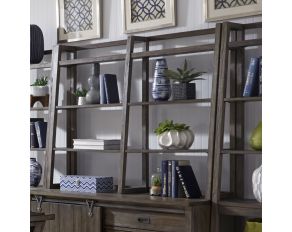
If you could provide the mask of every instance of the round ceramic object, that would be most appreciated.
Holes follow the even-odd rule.
[[[49,94],[49,86],[45,85],[47,86],[31,86],[31,95],[36,96],[45,96]]]
[[[30,158],[30,186],[32,186],[37,187],[41,179],[42,172],[42,168],[40,164],[36,161],[36,158]]]
[[[192,131],[190,130],[185,130],[183,131],[168,131],[158,135],[158,142],[161,148],[162,147],[164,149],[188,149],[192,144],[194,140],[194,135]]]
[[[166,59],[157,59],[155,65],[154,78],[152,86],[152,96],[155,101],[166,101],[170,98],[171,92],[170,80],[169,80],[164,73],[164,71],[168,69]]]
[[[252,176],[253,192],[254,195],[257,201],[262,202],[262,165],[254,171]]]

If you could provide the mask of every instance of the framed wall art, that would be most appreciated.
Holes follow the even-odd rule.
[[[205,0],[206,21],[213,21],[237,18],[256,15],[260,15],[261,14],[262,4],[262,0]]]
[[[176,25],[176,0],[122,0],[123,2],[124,29],[124,32],[127,33],[137,32],[168,27]]]
[[[67,42],[83,40],[88,39],[101,38],[101,0],[59,0],[59,19],[58,40],[61,41],[67,41]]]

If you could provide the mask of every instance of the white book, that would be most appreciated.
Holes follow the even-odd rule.
[[[99,145],[101,146],[97,145],[74,145],[74,147],[72,148],[77,149],[85,149],[100,150],[118,150],[120,149],[120,145],[104,145],[106,146]]]
[[[120,145],[120,140],[116,139],[108,140],[92,139],[73,139],[73,145]]]

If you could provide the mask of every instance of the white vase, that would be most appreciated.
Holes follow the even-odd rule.
[[[164,149],[188,149],[192,144],[194,140],[194,135],[192,131],[190,130],[178,131],[172,130],[174,131],[168,131],[158,135],[158,142],[161,148],[162,147]]]
[[[257,201],[262,202],[262,164],[259,168],[255,169],[252,176],[253,192],[254,195]]]
[[[31,95],[36,96],[45,96],[49,94],[49,88],[46,84],[46,86],[32,86],[30,87],[31,91]]]

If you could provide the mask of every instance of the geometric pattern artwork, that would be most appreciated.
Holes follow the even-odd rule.
[[[165,18],[165,0],[131,0],[131,23],[142,22],[157,19]]]
[[[215,0],[215,9],[223,9],[235,7],[248,5],[257,4],[257,0]]]
[[[84,176],[64,175],[66,176],[61,176],[60,181],[60,191],[82,192],[91,193],[108,193],[113,192],[113,177],[99,176]]]
[[[67,33],[70,32],[75,32],[80,31],[91,30],[93,27],[92,4],[92,0],[64,0],[64,10],[65,24]]]

